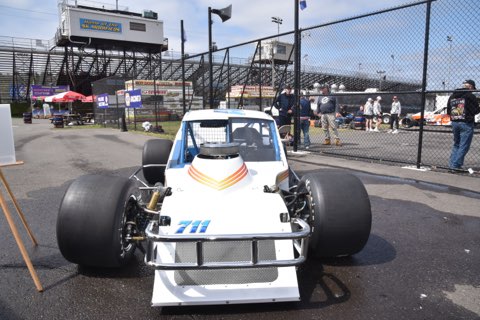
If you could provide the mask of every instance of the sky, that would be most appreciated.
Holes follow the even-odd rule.
[[[389,77],[399,77],[421,81],[422,72],[425,5],[403,11],[398,15],[394,12],[370,19],[362,19],[350,25],[345,22],[336,34],[329,28],[312,30],[312,38],[302,40],[302,49],[311,59],[303,62],[304,66],[328,66],[350,72],[363,71],[375,77],[378,70],[386,70]],[[75,4],[113,9],[118,5],[118,9],[138,13],[148,10],[156,12],[164,24],[164,37],[169,38],[169,49],[180,55],[180,20],[184,20],[187,37],[185,52],[191,54],[208,51],[208,6],[218,10],[232,5],[232,18],[223,23],[218,16],[212,15],[213,24],[212,28],[213,38],[219,49],[262,38],[276,35],[280,26],[280,33],[292,31],[294,27],[294,0],[100,0],[68,0],[68,4]],[[480,78],[480,55],[478,39],[475,35],[480,28],[480,0],[438,0],[433,3],[435,17],[432,21],[429,57],[429,88],[451,88],[466,78]],[[52,40],[59,25],[58,0],[0,0],[0,44],[11,37],[29,39]],[[422,0],[306,0],[307,8],[300,12],[300,28],[306,28],[417,2]],[[323,53],[316,49],[329,38],[330,49]],[[272,22],[272,17],[282,18],[281,26]],[[446,35],[453,36],[454,42],[446,42]],[[414,17],[399,16],[412,11]],[[370,23],[378,25],[378,33]],[[234,49],[230,57],[238,57]],[[391,40],[401,41],[400,46]],[[309,48],[308,41],[312,41]]]
[[[195,53],[208,51],[208,7],[215,9],[223,9],[232,3],[232,18],[223,24],[218,16],[213,15],[213,25],[212,30],[214,40],[220,48],[276,34],[278,25],[272,22],[270,17],[281,17],[280,33],[294,30],[294,9],[295,1],[279,0],[174,0],[102,0],[96,1],[88,0],[69,0],[69,3],[97,6],[113,9],[118,5],[118,9],[127,9],[132,12],[142,13],[145,9],[157,12],[159,19],[164,22],[164,36],[169,38],[169,47],[175,51],[180,51],[180,20],[184,20],[184,25],[187,36],[185,47],[186,52]],[[48,40],[53,39],[55,32],[59,25],[57,0],[0,0],[0,31],[0,36],[7,37]],[[307,8],[300,12],[300,27],[312,26],[404,4],[413,0],[384,0],[380,1],[364,0],[307,0]]]

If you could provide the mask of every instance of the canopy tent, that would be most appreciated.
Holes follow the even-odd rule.
[[[84,95],[73,91],[65,91],[67,92],[62,92],[52,96],[49,96],[45,97],[44,101],[47,102],[60,102],[58,103],[65,102],[72,102],[76,100],[82,100],[86,97]]]

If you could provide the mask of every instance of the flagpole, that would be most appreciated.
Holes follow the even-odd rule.
[[[212,11],[211,7],[208,7],[208,42],[209,46],[208,50],[209,64],[209,108],[212,109],[214,108],[213,81],[213,66],[212,59],[213,55],[212,54],[212,20],[211,15]]]
[[[186,108],[185,95],[186,95],[185,90],[185,60],[184,45],[185,39],[184,22],[185,21],[181,20],[181,55],[182,79],[182,83],[183,107],[183,114],[184,116],[186,112]]]
[[[293,151],[296,152],[298,148],[299,136],[299,124],[300,114],[299,110],[300,90],[300,46],[299,23],[299,0],[294,0],[295,11],[294,28],[294,77],[294,107],[296,111],[294,114],[294,142]]]

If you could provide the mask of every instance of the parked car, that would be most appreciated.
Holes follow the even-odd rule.
[[[424,112],[424,116],[423,123],[424,125],[443,126],[447,126],[451,125],[450,117],[446,112],[446,107],[442,107],[433,111],[428,111]],[[401,119],[400,124],[404,127],[408,128],[419,125],[421,117],[421,112],[413,114],[408,114],[405,118]],[[478,125],[480,122],[480,114],[475,115],[475,123]]]

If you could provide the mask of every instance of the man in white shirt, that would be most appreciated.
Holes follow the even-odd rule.
[[[399,101],[397,96],[394,96],[391,108],[390,115],[390,128],[389,133],[394,133],[394,134],[398,133],[399,124],[399,120],[401,112],[401,105]],[[395,123],[395,129],[393,129],[394,125]]]
[[[381,125],[382,121],[382,110],[380,102],[382,98],[379,96],[378,95],[373,105],[373,113],[377,120],[375,129],[372,131],[379,132],[379,126]]]

